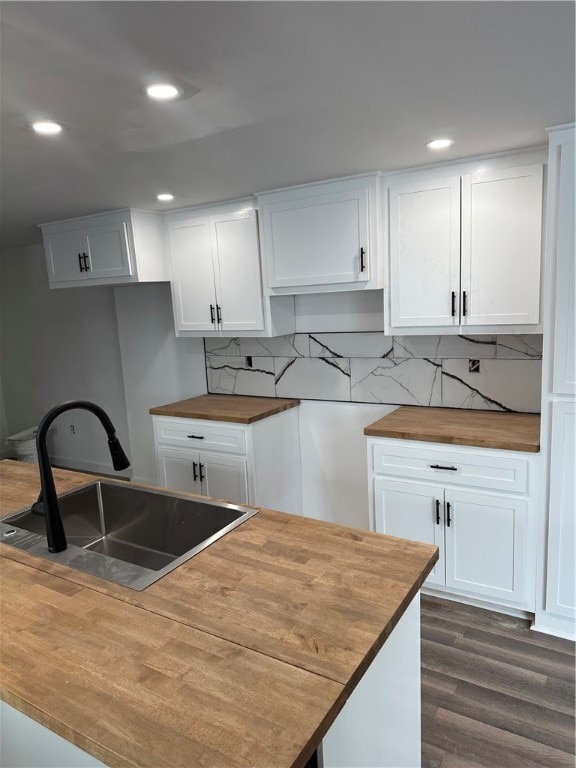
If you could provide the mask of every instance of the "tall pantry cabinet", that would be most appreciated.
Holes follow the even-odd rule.
[[[534,629],[567,637],[576,637],[576,509],[575,492],[576,440],[575,289],[576,258],[575,253],[575,125],[554,128],[550,132],[548,202],[548,217],[546,238],[545,323],[543,362],[541,443],[544,475],[542,506],[544,510],[540,540],[538,589]]]

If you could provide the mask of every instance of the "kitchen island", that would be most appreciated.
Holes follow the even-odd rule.
[[[415,741],[419,747],[419,722],[414,734],[395,726],[409,690],[412,722],[419,711],[418,659],[418,592],[439,556],[436,547],[338,526],[261,508],[254,517],[140,593],[1,544],[1,698],[5,702],[107,765],[159,768],[163,766],[264,766],[276,768],[304,766],[323,739],[327,766],[346,758],[341,743],[367,740],[366,734],[347,731],[365,722],[376,742],[392,723],[399,742]],[[0,515],[4,517],[35,501],[39,488],[37,466],[0,461]],[[55,469],[59,493],[95,480],[93,476]],[[381,766],[395,757],[382,754]],[[374,678],[374,670],[390,679]],[[375,730],[371,717],[381,726]]]

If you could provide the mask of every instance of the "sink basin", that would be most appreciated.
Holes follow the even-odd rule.
[[[186,496],[169,491],[143,489],[123,482],[97,481],[57,497],[69,548],[59,553],[50,553],[47,547],[44,518],[26,509],[4,519],[0,525],[0,541],[48,560],[66,565],[140,591],[192,557],[255,514],[257,510],[241,506]]]

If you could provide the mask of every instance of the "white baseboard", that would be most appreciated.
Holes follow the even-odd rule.
[[[543,624],[541,619],[546,618],[550,619],[552,617],[547,617],[537,616],[530,628],[534,631],[572,641],[576,641],[576,626],[574,621],[560,619],[556,619],[548,624]]]
[[[422,594],[461,603],[475,607],[527,620],[534,620],[534,614],[529,612],[498,604],[472,598],[455,594],[451,592],[447,592],[427,586],[422,587]]]

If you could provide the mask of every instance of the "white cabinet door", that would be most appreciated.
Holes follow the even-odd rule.
[[[459,326],[460,270],[460,176],[454,177],[393,186],[389,190],[391,326],[396,327]]]
[[[374,482],[375,531],[406,539],[435,545],[439,547],[439,560],[426,581],[431,584],[444,584],[444,492],[442,488],[416,483],[406,483],[398,481],[378,478]]]
[[[334,182],[284,193],[273,194],[268,202],[265,195],[260,203],[263,253],[266,260],[268,287],[272,289],[342,283],[369,282],[373,261],[378,255],[371,252],[369,210],[370,192],[367,186]]]
[[[226,500],[236,503],[248,503],[247,460],[231,457],[204,453],[200,455],[202,484],[202,491],[204,495]]]
[[[44,235],[44,242],[47,261],[48,278],[51,283],[68,282],[85,279],[87,274],[82,256],[84,248],[84,243],[80,230],[66,230]]]
[[[575,279],[576,263],[575,240],[575,167],[576,161],[575,154],[574,133],[572,132],[570,141],[563,142],[561,146],[558,192],[558,204],[555,247],[557,263],[557,274],[561,277],[556,284],[554,336],[553,391],[559,394],[576,394],[576,345],[575,330],[576,322],[575,309],[576,283]]]
[[[576,402],[556,401],[552,403],[552,431],[550,465],[549,524],[547,568],[546,601],[546,611],[571,618],[576,618],[576,497],[575,478],[576,456]]]
[[[543,165],[533,165],[470,175],[462,176],[462,198],[461,321],[463,326],[483,325],[537,324],[540,319],[540,283],[542,234]]]
[[[87,279],[108,278],[127,276],[132,275],[132,268],[129,247],[126,221],[112,221],[104,224],[87,228],[82,231],[83,243],[82,253],[86,255],[85,263],[88,270],[86,275]]]
[[[524,603],[526,598],[527,517],[528,507],[526,500],[457,490],[445,490],[446,512],[445,538],[446,546],[446,585],[481,595],[491,596],[511,602]]]
[[[264,322],[256,214],[254,210],[245,212],[215,215],[211,217],[217,267],[216,289],[220,321],[220,327],[223,332],[236,331],[264,330]]]
[[[210,218],[206,217],[187,220],[169,222],[168,227],[171,262],[171,283],[176,330],[184,331],[216,331],[216,302]]]
[[[169,489],[201,494],[202,490],[199,471],[200,457],[196,452],[174,450],[157,447],[158,479],[161,486]]]

